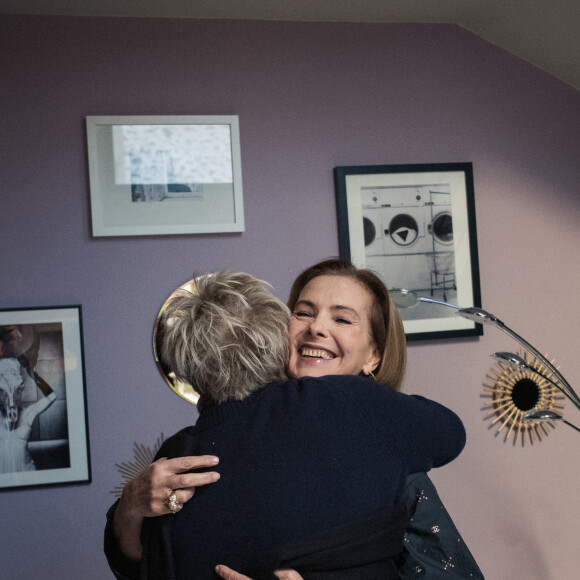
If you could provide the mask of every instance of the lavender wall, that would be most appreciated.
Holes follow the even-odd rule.
[[[580,96],[578,92],[460,28],[446,25],[378,25],[26,17],[0,18],[1,227],[4,243],[0,305],[8,308],[82,303],[93,482],[85,485],[1,492],[3,578],[108,578],[101,543],[104,514],[120,477],[114,463],[131,460],[134,440],[152,446],[160,433],[169,434],[196,419],[196,411],[164,387],[151,358],[150,336],[155,315],[166,296],[193,273],[228,268],[247,270],[272,282],[279,297],[285,297],[296,274],[310,263],[338,252],[332,168],[339,165],[472,161],[474,168],[483,304],[540,347],[554,355],[572,384],[579,379],[577,304],[580,206]],[[466,423],[469,445],[457,461],[433,475],[454,518],[488,578],[564,579],[576,577],[580,562],[575,535],[580,504],[575,483],[580,477],[576,433],[562,424],[543,442],[517,447],[495,435],[482,413],[481,385],[492,362],[487,353],[514,346],[490,329],[482,339],[412,343],[406,390],[434,397],[457,411]],[[84,120],[87,115],[132,115],[237,114],[240,118],[246,224],[244,234],[98,239],[91,238]],[[566,417],[579,423],[577,411],[567,409]]]

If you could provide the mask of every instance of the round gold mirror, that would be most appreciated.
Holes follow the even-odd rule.
[[[157,316],[154,327],[153,336],[153,352],[155,361],[160,372],[165,381],[172,390],[178,395],[187,401],[196,405],[199,399],[199,395],[190,384],[178,380],[172,372],[159,360],[158,353],[160,349],[159,341],[162,334],[159,330],[161,316],[167,304],[176,293],[182,290],[185,290],[195,294],[196,290],[194,280],[189,280],[177,289],[167,298]]]

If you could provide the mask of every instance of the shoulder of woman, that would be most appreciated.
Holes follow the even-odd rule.
[[[299,380],[299,388],[316,396],[323,392],[325,398],[333,399],[337,398],[356,405],[362,409],[377,407],[377,410],[391,406],[400,394],[388,387],[366,377],[354,375],[330,375],[318,378],[306,377]]]
[[[297,381],[306,385],[311,384],[315,386],[325,386],[330,388],[334,388],[338,387],[347,389],[351,388],[362,389],[378,390],[382,389],[382,385],[380,385],[369,378],[357,375],[326,375],[328,376],[316,377],[304,377]]]
[[[155,456],[155,460],[164,457],[171,458],[183,455],[184,449],[189,438],[189,432],[192,427],[186,427],[165,440],[160,447]]]

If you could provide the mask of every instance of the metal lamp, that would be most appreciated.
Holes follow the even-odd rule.
[[[545,372],[531,365],[519,355],[507,352],[497,352],[492,354],[493,357],[519,369],[534,373],[550,383],[562,393],[580,411],[580,398],[569,383],[553,364],[531,344],[494,315],[482,309],[474,307],[463,308],[449,303],[421,296],[413,291],[405,289],[395,289],[389,291],[393,301],[398,307],[407,308],[415,305],[419,302],[438,304],[454,309],[459,316],[477,323],[494,326],[512,338],[544,365],[549,372]],[[551,410],[543,409],[536,409],[524,414],[524,420],[528,421],[559,420],[580,432],[578,427],[567,421],[560,415]]]

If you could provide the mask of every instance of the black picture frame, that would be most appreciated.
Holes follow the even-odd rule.
[[[481,300],[472,163],[341,166],[334,168],[340,257],[377,272],[389,290],[405,288],[419,295],[462,307],[481,307]],[[420,301],[415,307],[400,310],[408,341],[477,336],[484,334],[482,325],[457,316],[454,308]]]
[[[91,482],[90,451],[86,401],[86,389],[82,329],[82,310],[80,305],[0,309],[0,490],[55,485],[86,483]]]

